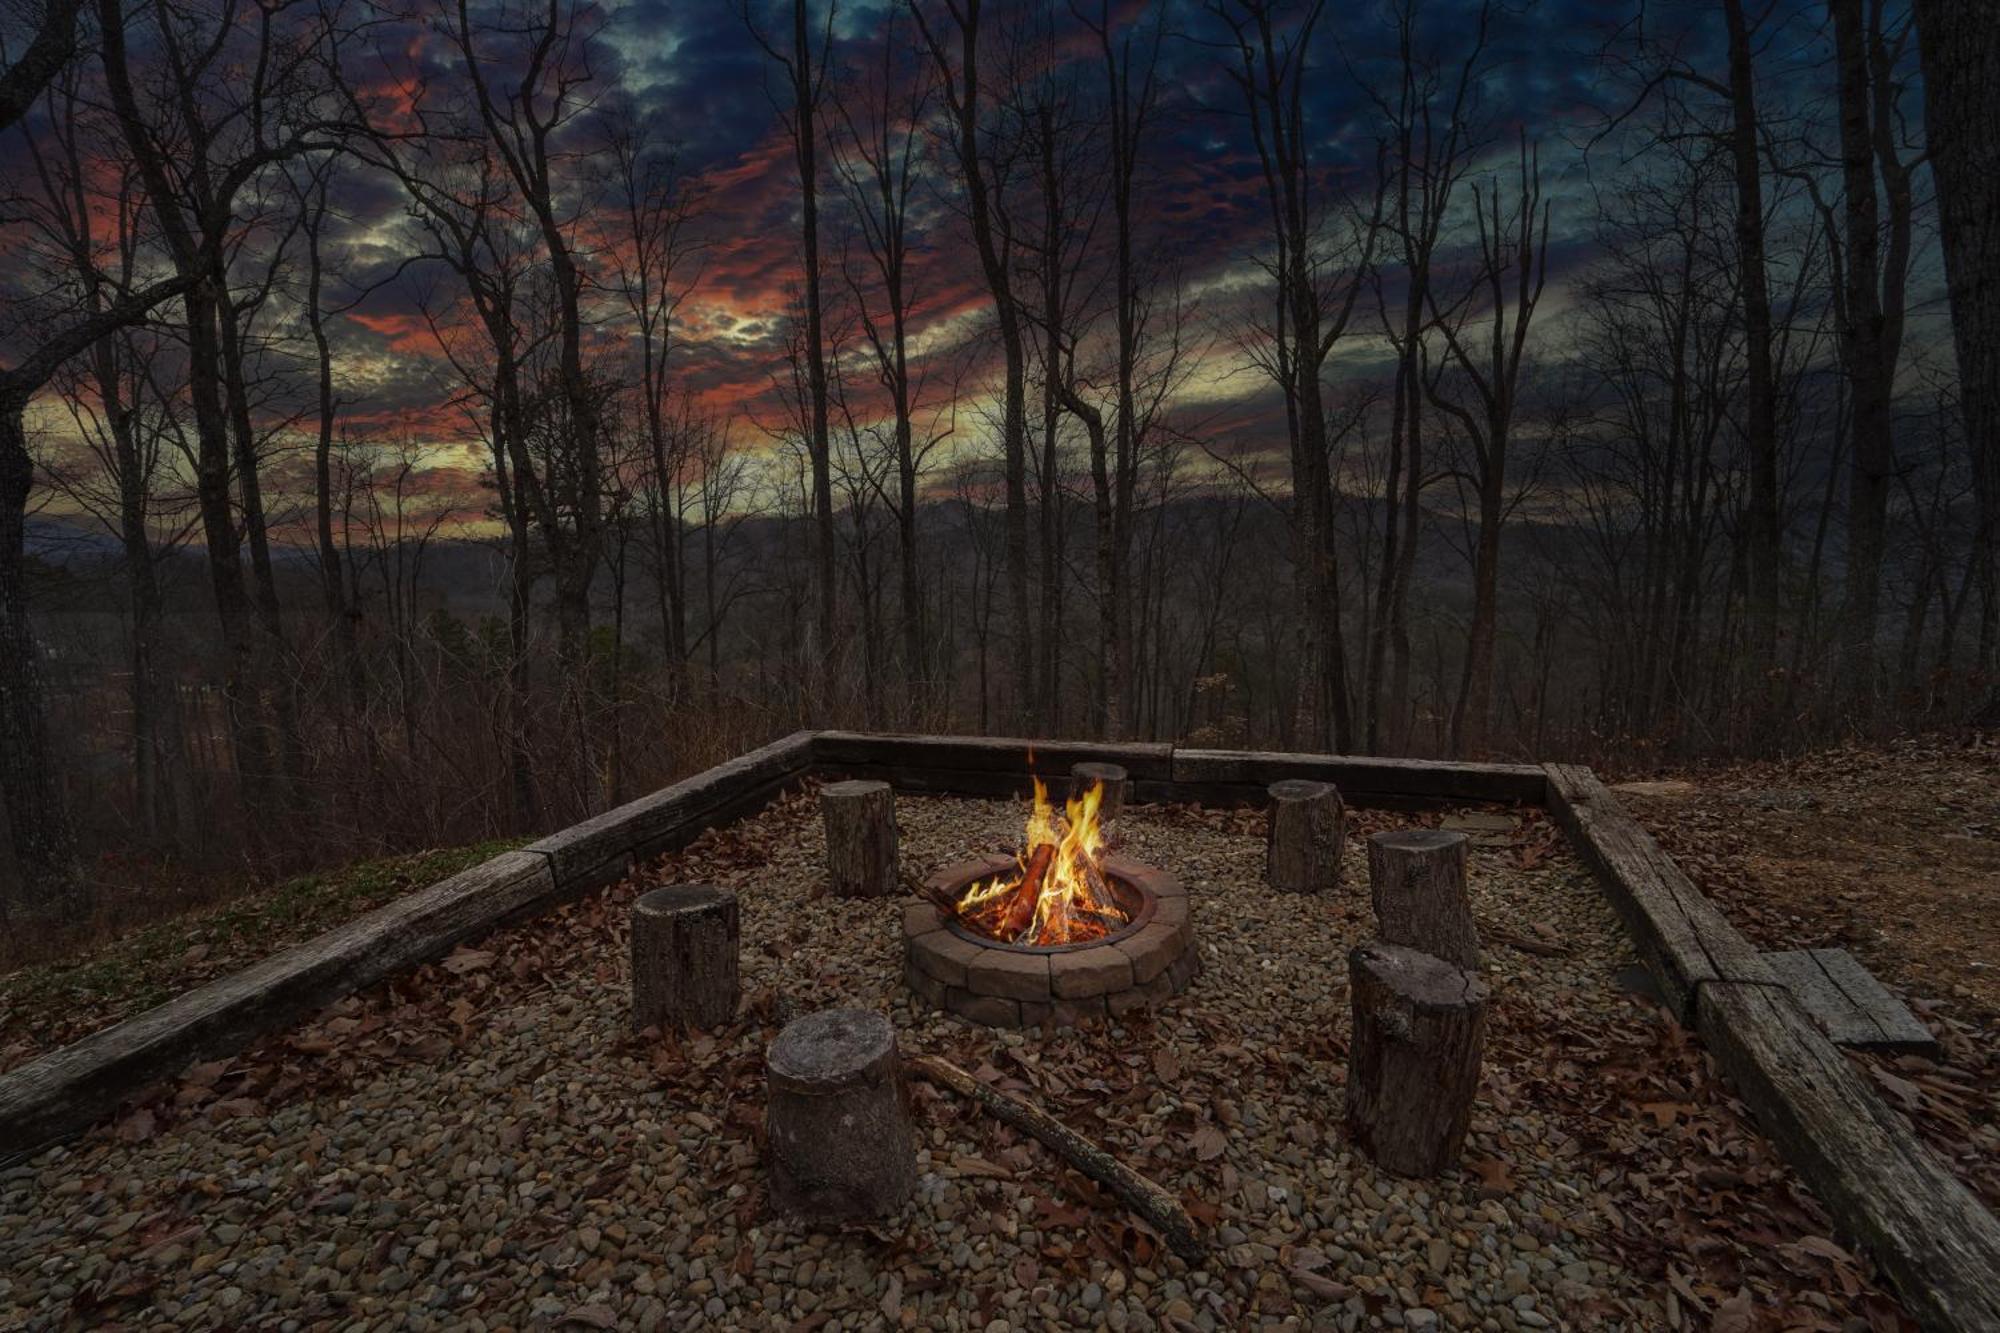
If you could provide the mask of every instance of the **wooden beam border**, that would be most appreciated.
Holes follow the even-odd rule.
[[[684,844],[710,826],[753,812],[810,771],[811,734],[802,731],[515,851],[506,852],[228,976],[224,976],[0,1075],[0,1165],[10,1164],[85,1130],[148,1085],[193,1063],[234,1055],[262,1036],[291,1026],[330,1003],[435,959],[510,922],[528,919],[622,877],[628,866]]]
[[[1638,951],[1679,1020],[1695,1029],[1756,1121],[1846,1234],[1868,1250],[1923,1327],[1936,1333],[2000,1333],[2000,1222],[1916,1134],[1906,1116],[1889,1107],[1810,1018],[1757,950],[1696,887],[1588,768],[1548,764],[1549,807],[1625,922]]]

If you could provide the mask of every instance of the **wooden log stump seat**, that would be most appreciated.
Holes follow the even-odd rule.
[[[1480,965],[1479,943],[1466,887],[1467,839],[1462,833],[1423,829],[1377,833],[1368,839],[1372,904],[1378,923],[1377,936],[1383,943],[1406,946],[1434,955],[1453,965],[1476,971]]]
[[[1266,881],[1273,889],[1284,892],[1312,893],[1339,888],[1345,833],[1345,812],[1339,792],[1333,784],[1305,779],[1288,779],[1269,785],[1270,814],[1267,853]]]
[[[872,780],[849,780],[826,784],[820,791],[832,892],[839,897],[883,897],[901,893],[898,876],[898,831],[895,816],[893,790],[888,782]]]
[[[705,1028],[723,1024],[735,1016],[739,994],[739,909],[735,893],[709,885],[687,884],[653,889],[635,900],[630,924],[634,1029],[679,1024]]]
[[[1070,800],[1079,799],[1093,784],[1102,783],[1103,793],[1099,808],[1100,821],[1107,826],[1118,818],[1129,798],[1131,785],[1127,769],[1123,765],[1106,762],[1084,761],[1072,765],[1068,793]]]
[[[917,1178],[914,1140],[904,1102],[895,1032],[887,1017],[863,1009],[835,1008],[808,1015],[787,1025],[767,1052],[767,1119],[771,1203],[778,1213],[815,1223],[883,1217],[898,1209],[913,1193]]]
[[[1402,1176],[1433,1177],[1454,1163],[1462,1147],[1479,1085],[1487,995],[1476,974],[1408,947],[1369,941],[1349,954],[1353,1031],[1347,1074],[1344,1117],[1353,1142],[1383,1169]]]

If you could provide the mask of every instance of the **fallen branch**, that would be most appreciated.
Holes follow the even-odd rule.
[[[902,885],[914,895],[922,898],[938,909],[945,919],[960,922],[971,928],[977,929],[959,906],[958,901],[950,895],[936,888],[912,872],[906,870],[901,873]]]
[[[1171,1194],[1057,1120],[1028,1103],[978,1081],[971,1073],[938,1056],[922,1056],[911,1059],[908,1067],[925,1078],[972,1099],[1004,1123],[1035,1138],[1080,1172],[1112,1191],[1165,1238],[1171,1249],[1192,1266],[1202,1263],[1209,1252],[1193,1220]]]
[[[1477,919],[1476,926],[1479,935],[1482,940],[1501,944],[1527,954],[1543,957],[1569,957],[1569,950],[1560,944],[1523,935],[1496,924],[1486,919]]]

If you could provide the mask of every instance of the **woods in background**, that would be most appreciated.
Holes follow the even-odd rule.
[[[720,320],[703,284],[743,226],[717,203],[721,179],[623,72],[636,38],[584,0],[455,0],[244,9],[200,0],[48,4],[0,50],[7,280],[0,360],[0,914],[74,915],[134,866],[265,867],[561,826],[797,725],[1098,736],[1286,749],[1605,760],[1777,751],[1895,727],[1963,722],[1989,704],[2000,637],[2000,227],[1993,204],[2000,33],[1971,6],[1874,0],[1702,1],[1570,33],[1600,92],[1587,109],[1551,86],[1521,101],[1523,8],[1496,0],[1384,0],[1361,13],[1311,0],[905,0],[853,14],[820,0],[752,0],[722,14],[761,72],[790,205],[777,307]],[[385,371],[345,350],[363,322],[431,376],[437,409],[399,421],[369,409]],[[762,382],[719,393],[721,357],[751,358]]]

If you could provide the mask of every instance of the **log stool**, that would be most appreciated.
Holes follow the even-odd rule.
[[[634,1029],[675,1024],[710,1027],[729,1021],[736,1013],[739,991],[739,913],[736,895],[724,889],[696,883],[652,889],[635,900],[630,921]]]
[[[1475,974],[1412,948],[1370,941],[1349,954],[1353,1029],[1347,1073],[1344,1119],[1353,1142],[1383,1169],[1404,1176],[1431,1177],[1450,1167],[1461,1151],[1479,1083],[1487,996],[1484,985]]]
[[[910,1197],[916,1184],[915,1145],[903,1098],[895,1031],[886,1016],[858,1009],[840,1008],[812,1013],[787,1025],[767,1052],[767,1117],[771,1203],[778,1213],[817,1223],[877,1217],[892,1213]]]
[[[1266,880],[1271,888],[1285,892],[1310,893],[1339,888],[1345,829],[1344,808],[1339,792],[1332,784],[1294,778],[1269,785],[1270,808]]]
[[[1378,922],[1377,937],[1385,943],[1408,946],[1429,953],[1457,966],[1476,971],[1480,965],[1479,943],[1466,888],[1467,838],[1461,833],[1436,830],[1408,830],[1374,834],[1368,841],[1372,903]]]
[[[1072,765],[1068,795],[1071,800],[1080,799],[1094,784],[1101,783],[1103,790],[1099,808],[1100,822],[1107,826],[1117,819],[1128,799],[1130,787],[1129,774],[1124,766],[1112,763],[1088,761]]]
[[[886,781],[852,780],[830,783],[820,790],[827,848],[828,866],[834,895],[842,897],[882,897],[901,893],[898,877],[898,831],[895,818],[893,790]]]

